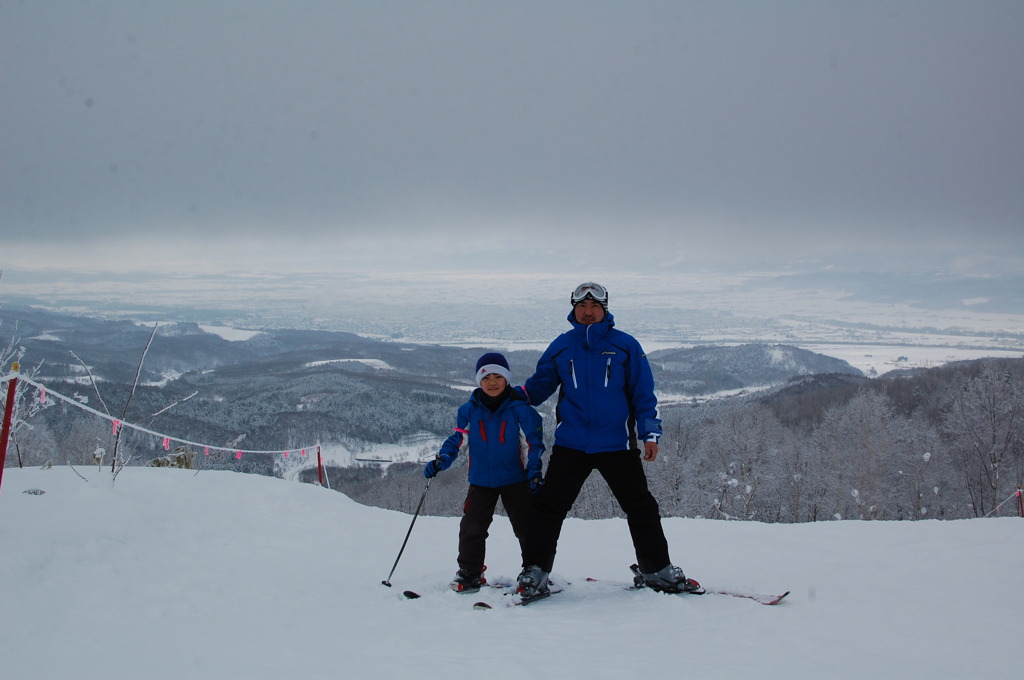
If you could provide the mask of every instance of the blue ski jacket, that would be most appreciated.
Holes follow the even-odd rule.
[[[542,419],[535,409],[520,398],[510,395],[492,412],[481,400],[482,391],[477,387],[466,403],[458,408],[455,430],[439,448],[442,469],[447,469],[463,448],[468,446],[469,464],[468,480],[471,485],[494,488],[533,479],[542,475],[542,456],[544,451]]]
[[[567,319],[574,328],[557,337],[541,356],[533,376],[527,380],[523,388],[531,404],[540,405],[559,389],[554,444],[586,453],[623,451],[637,448],[637,436],[642,441],[657,440],[661,434],[661,422],[658,417],[653,375],[648,361],[638,341],[630,335],[614,328],[614,316],[607,312],[603,321],[590,325],[579,324],[571,311]]]

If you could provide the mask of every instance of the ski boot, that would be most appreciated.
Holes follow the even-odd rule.
[[[535,600],[544,598],[550,596],[550,591],[548,579],[548,574],[542,570],[539,566],[533,565],[524,568],[518,577],[516,593],[520,596],[522,604],[526,604]]]
[[[461,593],[470,593],[479,591],[480,588],[488,582],[483,576],[482,571],[487,569],[485,565],[481,572],[473,572],[460,568],[451,582],[449,586],[453,591]]]
[[[648,574],[641,572],[639,566],[634,564],[630,567],[634,575],[634,585],[638,588],[648,587],[657,592],[703,594],[705,591],[696,580],[687,578],[679,567],[670,564],[656,572]]]

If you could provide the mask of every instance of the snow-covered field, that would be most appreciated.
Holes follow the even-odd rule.
[[[1024,519],[1010,516],[981,520],[890,523],[846,521],[793,526],[669,518],[665,520],[674,560],[707,586],[793,594],[775,608],[723,596],[674,596],[624,591],[609,581],[627,581],[632,553],[624,520],[567,521],[554,577],[572,583],[565,592],[528,607],[505,607],[502,591],[490,588],[476,595],[456,595],[444,587],[454,572],[458,519],[420,516],[388,588],[381,584],[392,568],[412,515],[359,506],[337,492],[284,480],[220,471],[126,468],[112,485],[109,472],[62,467],[49,470],[6,469],[0,488],[0,672],[4,678],[99,680],[346,678],[615,678],[641,673],[654,677],[729,678],[923,678],[1012,677],[1019,669],[1019,619],[1024,603]],[[489,540],[489,577],[512,579],[519,570],[518,550],[506,519],[498,517]],[[475,611],[470,605],[481,598],[495,605],[491,611]],[[418,601],[401,597],[405,588],[421,592]]]
[[[935,368],[951,362],[971,360],[982,358],[1024,358],[1024,351],[1019,349],[1005,350],[986,348],[963,348],[944,346],[900,345],[842,344],[818,344],[808,343],[799,345],[803,349],[844,360],[870,377],[879,376],[893,370],[917,368]]]

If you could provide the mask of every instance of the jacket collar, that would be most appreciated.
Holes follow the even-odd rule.
[[[482,388],[475,388],[471,395],[470,400],[480,407],[486,408],[496,413],[504,409],[510,404],[512,389],[509,385],[505,391],[498,397],[499,401],[495,404],[494,400],[492,400],[483,392]],[[492,409],[490,404],[494,404],[496,406]]]
[[[571,310],[567,318],[573,328],[573,333],[588,344],[599,340],[605,337],[614,326],[614,317],[611,313],[607,311],[603,320],[594,324],[588,325],[579,323],[575,318],[574,312]]]

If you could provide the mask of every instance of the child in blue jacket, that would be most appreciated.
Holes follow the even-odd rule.
[[[474,592],[487,582],[483,577],[486,540],[498,499],[502,502],[516,536],[522,544],[526,507],[530,492],[542,484],[542,457],[544,450],[541,416],[510,387],[511,376],[507,359],[500,353],[486,353],[476,363],[476,379],[479,386],[458,410],[455,430],[443,443],[436,457],[425,466],[424,474],[428,479],[450,466],[463,448],[468,446],[469,464],[469,484],[459,536],[458,572],[449,586],[457,592]]]

